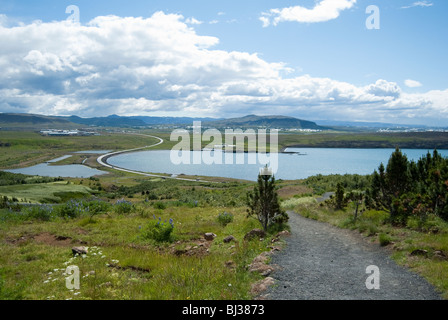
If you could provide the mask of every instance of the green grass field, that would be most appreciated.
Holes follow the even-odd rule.
[[[57,203],[71,198],[82,197],[86,197],[92,194],[93,190],[86,186],[78,185],[73,184],[67,181],[60,181],[62,182],[57,182],[38,184],[28,184],[8,186],[0,186],[0,196],[6,196],[11,199],[16,198],[19,202],[36,203]]]
[[[271,250],[273,233],[261,240],[244,241],[243,237],[249,230],[260,227],[258,221],[246,217],[246,194],[255,183],[225,179],[216,179],[217,183],[189,182],[147,177],[106,169],[110,174],[98,178],[57,181],[3,174],[0,195],[35,204],[51,203],[32,215],[16,207],[0,209],[0,299],[77,299],[82,300],[105,299],[192,299],[252,299],[251,285],[261,279],[260,275],[249,272],[247,266],[261,252]],[[296,211],[304,216],[361,232],[372,241],[387,247],[395,260],[422,275],[448,298],[448,261],[442,257],[448,250],[448,224],[436,217],[431,217],[422,225],[410,219],[405,227],[391,226],[387,221],[388,213],[366,210],[354,221],[352,207],[337,211],[317,203],[316,198],[324,192],[334,191],[337,182],[343,182],[347,188],[365,188],[369,181],[368,176],[314,176],[304,181],[278,181],[279,195],[285,209]],[[1,131],[0,141],[10,143],[11,147],[4,147],[0,156],[0,167],[8,168],[25,166],[56,158],[69,152],[87,150],[121,150],[140,147],[156,143],[156,139],[120,133],[106,133],[102,136],[56,138],[44,137],[32,132],[7,132]],[[280,135],[280,145],[335,146],[335,140],[344,145],[378,143],[406,143],[415,146],[444,143],[446,136],[437,134],[410,135],[346,134],[345,133]],[[163,221],[173,219],[174,227],[170,241],[161,243],[148,238],[146,231],[155,218]],[[97,214],[82,207],[82,213],[73,217],[44,214],[47,209],[62,213],[71,208],[66,204],[71,200],[80,203],[107,203],[105,210]],[[81,272],[81,290],[68,290],[65,285],[68,265],[77,265]],[[159,136],[167,142],[154,149],[168,149],[178,143],[169,141],[169,132],[158,133],[150,130],[140,132]],[[90,248],[86,256],[72,257],[71,248],[81,244]],[[232,214],[235,220],[226,225],[219,224],[217,217],[225,211]],[[120,211],[120,201],[130,201],[133,205],[129,211]],[[85,156],[76,155],[60,163],[79,163]],[[203,240],[205,232],[214,232],[218,237],[209,242]],[[225,244],[222,239],[232,234],[238,241]],[[411,255],[415,249],[426,250],[426,256]],[[90,156],[87,165],[97,166],[96,157]]]
[[[18,168],[32,165],[54,159],[72,152],[91,150],[123,150],[142,147],[156,143],[158,140],[153,138],[135,135],[120,133],[103,133],[99,136],[73,137],[46,137],[34,132],[20,131],[0,131],[0,141],[10,143],[11,147],[2,147],[2,151],[0,154],[0,168]]]

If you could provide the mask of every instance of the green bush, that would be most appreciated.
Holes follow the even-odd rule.
[[[173,240],[172,235],[174,228],[174,224],[172,219],[169,220],[169,222],[165,221],[163,222],[161,218],[157,219],[159,220],[155,219],[150,221],[147,225],[142,231],[142,238],[145,240],[153,240],[157,242],[170,242]]]
[[[55,217],[55,213],[53,211],[53,207],[49,205],[44,204],[44,205],[31,206],[23,210],[25,212],[23,212],[28,218],[33,219],[44,221],[49,221]]]
[[[75,218],[80,216],[84,211],[84,206],[83,202],[74,200],[69,200],[71,201],[68,201],[64,204],[58,207],[57,208],[57,213],[60,217],[67,218]]]
[[[111,209],[111,204],[107,202],[103,201],[95,200],[87,203],[86,207],[86,211],[87,211],[91,218],[96,215],[106,213]]]
[[[380,233],[378,237],[379,241],[381,246],[386,246],[391,243],[392,239],[390,235],[384,233]]]
[[[167,207],[165,203],[161,202],[155,202],[153,205],[155,209],[158,209],[163,210],[167,208],[165,207]]]
[[[220,225],[225,226],[230,223],[233,222],[234,218],[234,217],[231,213],[225,212],[219,214],[217,219]]]
[[[116,202],[114,206],[114,211],[119,214],[127,214],[133,211],[134,209],[134,205],[130,202],[123,199],[121,199]]]

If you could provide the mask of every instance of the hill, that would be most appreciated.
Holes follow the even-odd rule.
[[[88,126],[112,127],[143,127],[148,125],[142,120],[129,117],[122,117],[115,115],[110,116],[106,117],[83,118],[76,116],[72,116],[65,118],[71,122]]]
[[[329,128],[317,125],[315,122],[284,116],[262,116],[250,115],[239,118],[223,119],[203,118],[181,117],[161,117],[139,116],[126,117],[124,116],[112,115],[105,117],[83,118],[74,115],[66,117],[62,116],[49,116],[29,114],[14,114],[0,113],[0,126],[4,128],[31,128],[40,129],[44,128],[67,129],[74,129],[80,126],[115,127],[144,127],[156,125],[192,125],[194,121],[202,121],[205,126],[220,128],[228,127],[239,128],[256,128],[260,127],[284,129],[307,129],[324,130]]]
[[[20,114],[4,113],[0,113],[0,127],[8,129],[19,129],[42,128],[67,129],[75,129],[77,125],[65,119],[58,117],[47,116],[31,114]]]
[[[212,127],[228,127],[251,128],[260,127],[284,129],[304,129],[323,130],[327,130],[328,128],[318,125],[314,122],[309,121],[285,116],[265,116],[250,115],[243,117],[239,118],[235,118],[213,121],[204,122],[204,125]]]

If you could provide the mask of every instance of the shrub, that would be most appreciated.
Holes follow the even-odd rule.
[[[86,211],[87,211],[91,218],[96,215],[104,213],[107,213],[111,208],[111,207],[110,203],[104,201],[94,200],[95,201],[90,201],[87,205]]]
[[[154,215],[154,220],[152,220],[148,223],[146,227],[142,232],[142,238],[148,240],[153,240],[157,242],[168,242],[172,241],[172,233],[174,229],[174,224],[171,218],[168,223],[165,219],[164,223],[160,217],[157,220]]]
[[[166,207],[167,207],[165,203],[161,202],[156,202],[153,204],[154,208],[162,210],[166,209]]]
[[[381,246],[386,246],[391,243],[392,239],[390,235],[384,233],[380,233],[378,238]]]
[[[57,213],[60,217],[67,218],[75,218],[80,216],[84,211],[84,206],[83,202],[74,200],[69,200],[71,201],[68,201],[64,204],[58,207]]]
[[[55,217],[55,213],[53,211],[53,207],[45,204],[43,205],[32,206],[25,209],[24,210],[25,215],[29,218],[44,221],[49,221],[53,218]]]
[[[230,223],[233,222],[234,217],[231,213],[225,212],[219,214],[217,219],[219,223],[223,226],[225,226]]]
[[[123,199],[119,200],[118,199],[114,206],[114,211],[119,214],[126,214],[130,213],[134,209],[134,205],[130,202]]]

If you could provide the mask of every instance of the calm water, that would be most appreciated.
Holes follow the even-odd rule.
[[[305,155],[289,154],[278,154],[278,169],[275,175],[277,179],[300,179],[319,174],[327,175],[332,174],[371,174],[382,162],[386,165],[389,158],[394,149],[338,149],[316,148],[291,148],[286,151],[297,152]],[[170,150],[162,150],[158,151],[145,151],[114,156],[107,160],[111,165],[133,170],[155,173],[179,174],[235,178],[249,180],[256,180],[260,168],[264,163],[248,164],[248,154],[244,154],[244,164],[225,164],[227,160],[222,160],[223,164],[219,165],[193,164],[184,164],[174,165],[170,158]],[[407,155],[408,159],[417,160],[428,152],[428,150],[416,149],[406,149],[402,152]],[[205,152],[191,152],[190,159],[194,156],[202,156]],[[448,150],[438,150],[443,156],[448,157]],[[237,163],[234,156],[233,163]]]
[[[53,163],[72,157],[72,155],[66,155],[61,157],[47,161],[46,163],[42,163],[34,166],[23,168],[18,169],[2,170],[4,171],[14,173],[30,175],[53,177],[60,177],[83,178],[88,178],[96,175],[100,175],[107,174],[107,172],[91,168],[87,166],[83,165],[74,164],[70,165],[48,165]],[[84,153],[88,153],[88,151],[83,151]]]

